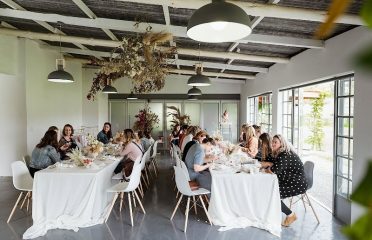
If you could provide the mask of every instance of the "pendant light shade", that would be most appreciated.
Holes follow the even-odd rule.
[[[202,68],[201,64],[200,64],[196,66],[196,75],[190,77],[188,80],[187,84],[190,86],[200,87],[203,86],[210,86],[211,84],[210,79],[206,76],[202,75]]]
[[[127,99],[130,100],[134,100],[138,99],[134,93],[133,92],[132,90],[131,92],[128,96]]]
[[[110,93],[117,93],[117,89],[114,87],[110,85],[106,85],[103,89],[102,92],[105,93],[109,94]]]
[[[52,72],[48,75],[48,81],[52,82],[63,83],[69,83],[74,82],[73,76],[69,73],[65,71],[64,70],[64,59],[58,59],[56,60],[57,70]]]
[[[188,98],[188,100],[193,101],[198,100],[198,97],[195,95],[189,95]]]
[[[195,11],[189,20],[187,28],[187,35],[192,39],[196,41],[213,43],[226,42],[231,42],[239,40],[247,36],[252,32],[252,28],[250,26],[250,19],[246,12],[237,5],[221,0],[212,0],[212,2],[202,7]]]
[[[195,95],[193,96],[198,96],[202,95],[202,94],[201,90],[197,88],[194,86],[192,87],[194,88],[189,89],[188,94],[190,96]]]

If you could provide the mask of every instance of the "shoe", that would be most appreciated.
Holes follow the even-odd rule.
[[[292,216],[287,216],[283,223],[282,222],[282,226],[289,227],[293,222],[297,220],[297,218],[295,214],[294,212]]]

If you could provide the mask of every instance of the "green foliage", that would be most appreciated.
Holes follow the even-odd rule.
[[[310,114],[310,119],[309,124],[308,122],[310,128],[311,134],[305,141],[312,146],[312,149],[321,150],[323,140],[324,136],[324,132],[323,129],[326,123],[324,119],[322,117],[323,110],[325,103],[325,98],[329,96],[329,93],[325,92],[321,92],[318,98],[312,99],[311,102],[312,107],[312,111]]]
[[[364,0],[364,1],[360,14],[363,20],[366,22],[367,26],[371,27],[372,29],[372,0]]]
[[[171,125],[172,128],[178,124],[181,126],[186,124],[190,124],[191,120],[189,115],[182,115],[179,109],[180,108],[178,108],[174,106],[169,106],[168,109],[172,110],[168,112],[167,115],[168,116],[172,116],[172,120],[169,122],[173,123]]]
[[[367,172],[365,176],[359,185],[355,190],[351,196],[351,198],[354,202],[358,203],[367,208],[367,212],[350,226],[344,227],[343,230],[344,234],[348,236],[352,240],[372,240],[372,160],[370,160]]]

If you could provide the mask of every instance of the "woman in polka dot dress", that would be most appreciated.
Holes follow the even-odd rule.
[[[277,174],[278,179],[279,183],[280,195],[281,199],[283,199],[305,193],[307,189],[307,183],[305,177],[303,165],[302,161],[292,148],[280,134],[274,136],[271,144],[272,148],[272,163],[268,162],[263,164],[262,168],[263,167],[271,166],[270,170],[267,171]],[[281,206],[282,212],[288,215],[283,223],[283,226],[287,227],[297,219],[296,215],[281,201]]]

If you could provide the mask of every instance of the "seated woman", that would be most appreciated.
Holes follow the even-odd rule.
[[[113,138],[111,128],[111,124],[109,122],[105,122],[102,130],[98,133],[97,138],[97,140],[103,143],[104,144],[108,144]]]
[[[247,124],[243,124],[241,127],[241,131],[239,139],[239,146],[244,147],[246,144],[246,132],[245,134],[244,129],[248,126],[250,125]]]
[[[43,138],[41,140],[36,146],[32,152],[31,160],[30,165],[30,169],[29,169],[32,177],[34,177],[35,172],[40,171],[38,170],[44,169],[51,165],[52,165],[57,162],[61,161],[60,155],[57,151],[58,147],[57,136],[57,132],[54,130],[48,130],[45,134]],[[67,149],[67,146],[62,145],[59,149],[63,151]]]
[[[259,161],[265,162],[266,161],[272,161],[272,147],[271,149],[272,138],[270,134],[268,133],[264,133],[260,135],[259,140],[259,148],[258,152],[255,157]]]
[[[255,131],[253,127],[251,126],[245,126],[245,128],[243,130],[246,135],[246,144],[242,149],[242,151],[247,153],[248,156],[254,158],[258,152],[258,140],[256,136],[255,135]]]
[[[255,124],[251,126],[255,129],[255,134],[258,139],[262,133],[261,132],[261,126],[255,125]]]
[[[203,141],[207,135],[205,131],[199,131],[193,139],[197,142],[191,146],[188,151],[185,158],[185,163],[188,169],[191,182],[195,180],[199,183],[200,187],[204,188],[211,191],[211,174],[207,169],[211,166],[211,162],[217,158],[214,156],[206,156],[205,151],[209,146],[211,144],[208,142],[203,143]]]
[[[180,126],[179,124],[176,124],[173,129],[172,133],[170,135],[170,142],[173,143],[173,144],[178,146],[179,142]]]
[[[138,157],[142,157],[143,153],[143,149],[141,145],[141,144],[136,143],[136,141],[133,130],[131,129],[125,129],[124,132],[124,137],[125,139],[123,144],[123,148],[120,154],[123,158],[122,163],[122,170],[127,177],[131,175],[134,163]]]
[[[66,160],[70,158],[65,154],[72,152],[72,149],[74,149],[78,146],[73,138],[74,130],[71,124],[66,124],[63,129],[62,134],[63,135],[59,141],[58,146],[59,144],[60,149],[59,150],[61,157],[62,160]],[[66,150],[62,150],[61,146],[65,146],[66,147],[62,148]]]
[[[150,139],[146,137],[145,133],[141,131],[138,131],[138,137],[142,146],[143,151],[145,152],[150,148],[151,144],[151,143]]]
[[[305,177],[304,169],[302,161],[292,148],[280,134],[273,136],[272,145],[273,157],[272,162],[267,162],[261,163],[262,167],[272,167],[268,171],[276,174],[279,182],[280,198],[283,199],[305,193],[307,189],[307,183]],[[296,215],[281,201],[281,208],[283,213],[287,216],[282,225],[287,227],[297,219]]]
[[[189,126],[186,133],[186,136],[183,137],[182,143],[180,148],[182,153],[183,152],[184,152],[185,147],[187,143],[191,141],[199,130],[200,129],[196,126]]]

